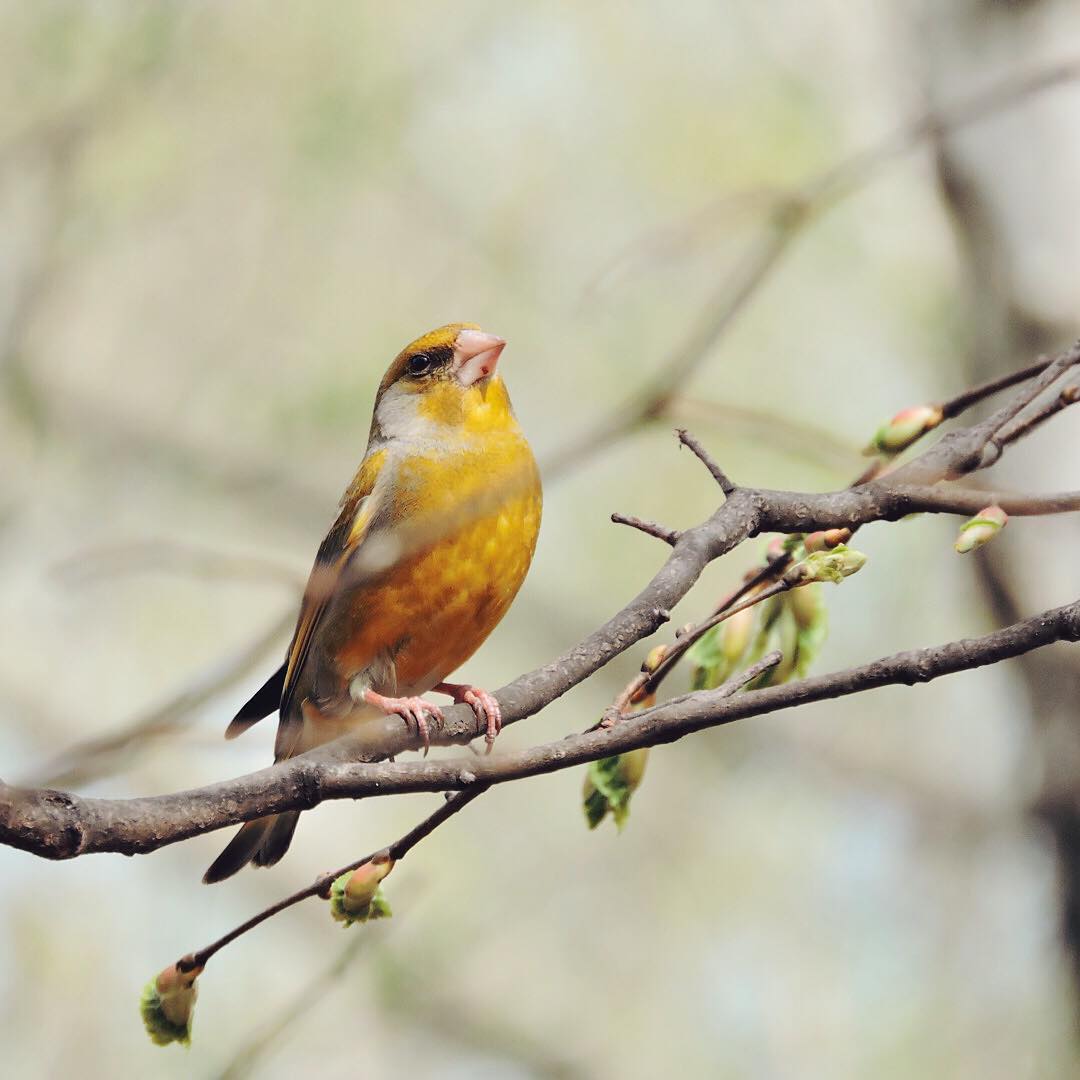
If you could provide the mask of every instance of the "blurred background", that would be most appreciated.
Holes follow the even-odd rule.
[[[407,340],[444,321],[472,320],[509,338],[504,368],[520,419],[547,467],[545,521],[533,571],[511,613],[464,674],[493,687],[556,656],[624,604],[661,564],[663,545],[608,522],[613,509],[685,527],[713,511],[718,492],[670,431],[687,423],[737,480],[763,486],[828,490],[851,480],[873,428],[901,407],[945,396],[1075,337],[1080,316],[1080,9],[1070,0],[844,0],[430,5],[2,1],[0,13],[0,773],[6,779],[123,797],[200,785],[269,763],[273,725],[224,743],[227,719],[283,655],[309,562],[366,442],[372,394],[388,361]],[[1079,1068],[1075,982],[1080,886],[1080,676],[1075,646],[912,690],[895,688],[711,732],[654,752],[627,829],[585,830],[577,771],[496,788],[416,850],[387,883],[394,919],[343,934],[316,900],[283,914],[221,953],[203,975],[191,1050],[152,1047],[137,1016],[138,992],[153,973],[314,876],[395,838],[438,804],[436,795],[324,806],[305,816],[285,862],[208,889],[198,879],[226,836],[213,834],[136,859],[98,855],[59,865],[0,849],[0,1037],[11,1076],[190,1076],[643,1077],[1064,1077]],[[817,671],[974,633],[1078,596],[1077,527],[1067,519],[1015,522],[982,560],[952,555],[955,521],[924,518],[860,533],[867,569],[828,596],[832,631]],[[541,714],[503,734],[501,747],[542,742],[591,723],[641,662],[643,645]],[[1043,491],[1077,486],[1080,441],[1068,415],[1012,453],[993,481]],[[761,553],[749,544],[710,569],[672,624],[702,615]],[[628,406],[681,355],[690,358],[648,420]],[[586,451],[579,441],[615,414],[618,435]],[[940,120],[894,143],[891,135],[925,114]],[[977,120],[954,106],[990,96]],[[1037,93],[1025,80],[1057,71]]]

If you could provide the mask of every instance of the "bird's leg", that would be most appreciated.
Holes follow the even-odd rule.
[[[442,682],[432,688],[433,692],[446,694],[459,704],[463,703],[469,705],[479,721],[486,724],[485,737],[489,753],[493,743],[502,726],[502,719],[500,706],[494,695],[484,689],[467,684],[461,684]]]
[[[408,725],[412,721],[423,741],[425,757],[430,749],[430,736],[428,716],[437,728],[441,728],[444,722],[443,713],[438,706],[420,697],[388,697],[369,688],[361,691],[360,698],[365,702],[372,705],[386,713],[400,715]]]

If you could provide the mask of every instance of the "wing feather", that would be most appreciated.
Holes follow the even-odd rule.
[[[320,622],[336,591],[343,570],[364,539],[376,514],[379,498],[376,488],[386,457],[386,450],[380,450],[368,454],[342,500],[339,516],[320,546],[306,588],[296,629],[287,654],[278,738],[278,746],[289,745],[294,733],[285,729],[300,721],[299,712],[294,706],[297,687],[312,647]]]

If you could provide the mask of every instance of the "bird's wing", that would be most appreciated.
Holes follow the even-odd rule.
[[[372,523],[378,516],[379,504],[386,499],[387,483],[379,483],[386,460],[386,450],[378,450],[366,456],[352,484],[343,497],[339,516],[320,546],[306,588],[296,629],[286,657],[277,746],[279,753],[292,744],[302,722],[294,701],[296,691],[320,623],[339,586],[343,571],[370,531]]]

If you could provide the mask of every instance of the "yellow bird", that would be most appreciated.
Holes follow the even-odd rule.
[[[428,743],[430,724],[443,720],[439,708],[419,695],[433,690],[470,705],[486,728],[489,745],[502,725],[498,703],[488,691],[444,680],[472,655],[505,614],[525,577],[535,548],[541,516],[541,485],[533,454],[514,416],[504,381],[495,371],[506,341],[461,322],[436,329],[408,345],[390,365],[377,392],[366,455],[340,503],[340,513],[317,552],[286,661],[238,712],[225,733],[231,739],[276,710],[280,714],[274,761],[284,760],[336,738],[379,714],[398,714]],[[265,867],[280,861],[291,841],[300,812],[289,812],[247,822],[203,876],[207,884],[229,877],[250,862]]]

